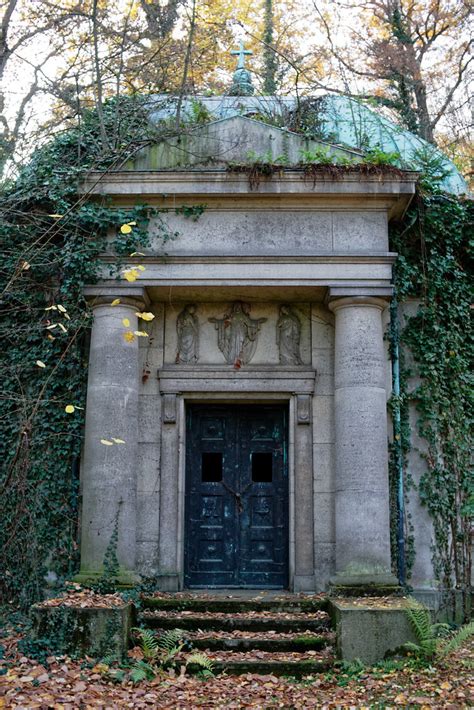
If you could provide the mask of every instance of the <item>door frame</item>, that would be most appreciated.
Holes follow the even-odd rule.
[[[182,589],[184,584],[186,430],[186,408],[188,404],[288,404],[288,494],[289,516],[288,562],[289,590],[294,591],[314,591],[316,587],[314,567],[314,511],[312,399],[316,374],[314,370],[306,367],[270,368],[250,368],[237,372],[227,367],[192,368],[168,366],[158,372],[160,386],[162,431],[160,461],[161,466],[159,538],[159,561],[158,584],[163,591],[176,591]],[[298,504],[298,519],[294,514]]]
[[[233,410],[233,418],[238,418],[238,408],[242,408],[248,412],[253,407],[265,407],[276,410],[282,418],[283,429],[281,442],[284,447],[283,461],[282,465],[286,479],[285,492],[286,523],[285,528],[285,541],[286,547],[284,576],[288,582],[288,586],[269,586],[268,589],[288,589],[290,576],[289,554],[290,540],[290,498],[289,475],[289,400],[277,400],[252,402],[246,401],[228,401],[224,403],[213,401],[198,402],[186,399],[183,418],[185,434],[184,445],[184,481],[185,495],[183,501],[184,508],[183,531],[183,580],[186,573],[186,557],[187,525],[190,521],[186,513],[187,504],[186,495],[186,484],[190,482],[187,475],[188,461],[188,443],[187,439],[188,429],[188,419],[191,408],[209,406],[219,408],[228,407]],[[234,586],[229,584],[229,588],[252,589],[251,585]],[[264,589],[260,584],[254,586]],[[200,588],[192,585],[191,589]]]

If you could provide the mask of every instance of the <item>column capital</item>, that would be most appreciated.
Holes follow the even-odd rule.
[[[92,308],[105,305],[110,305],[115,299],[120,299],[120,305],[130,307],[138,310],[149,306],[151,301],[144,287],[122,286],[119,285],[115,286],[86,286],[83,290],[84,295]]]
[[[381,311],[388,307],[389,301],[383,298],[371,296],[353,295],[355,296],[334,297],[329,299],[328,304],[327,303],[329,309],[334,312],[342,308],[358,307],[365,306],[377,308]]]

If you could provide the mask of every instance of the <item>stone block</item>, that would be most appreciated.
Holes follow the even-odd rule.
[[[315,492],[332,492],[335,488],[335,459],[334,444],[330,443],[315,443],[313,446],[314,485]]]
[[[247,256],[258,255],[318,254],[322,251],[332,251],[332,227],[331,213],[327,212],[263,209],[256,211],[220,210],[209,208],[194,222],[181,216],[169,214],[167,220],[171,229],[179,231],[179,238],[167,243],[166,250],[170,256],[234,255],[244,252]],[[159,249],[160,237],[155,218],[151,223],[151,236],[154,249]]]
[[[161,397],[155,395],[151,395],[140,394],[138,400],[138,441],[140,444],[145,443],[159,443],[161,435]]]
[[[316,534],[315,545],[315,567],[316,573],[315,577],[316,581],[316,591],[327,591],[331,577],[333,575],[335,567],[335,543],[325,542],[320,542]]]
[[[327,395],[317,395],[313,397],[313,421],[314,443],[320,443],[325,444],[330,443],[334,443],[334,397]]]
[[[160,443],[141,443],[138,450],[137,481],[137,493],[155,493],[159,492],[160,486]]]
[[[314,522],[315,538],[316,542],[331,543],[335,541],[335,516],[334,493],[323,493],[319,492],[315,494],[314,507]]]
[[[344,599],[340,598],[330,600],[329,610],[336,632],[336,646],[338,657],[345,661],[352,661],[359,660],[367,664],[373,664],[382,660],[388,655],[407,642],[417,642],[406,612],[407,599],[394,597],[390,600],[384,598],[383,602],[379,602],[375,599],[353,598]]]
[[[160,496],[159,491],[153,492],[139,493],[137,496],[137,521],[138,519],[137,534],[138,538],[142,540],[154,540],[158,545],[159,529],[159,524],[160,510],[159,512]]]
[[[40,604],[32,605],[31,612],[33,624],[33,634],[36,639],[44,639],[51,644],[51,651],[56,654],[66,654],[80,657],[89,656],[97,659],[111,654],[119,659],[125,658],[128,647],[130,633],[133,623],[133,605],[125,602],[124,605],[104,608],[71,606],[62,605],[53,607]]]
[[[365,211],[333,212],[333,249],[337,252],[384,252],[388,251],[388,231],[387,214],[385,210],[369,212]]]
[[[333,349],[335,332],[334,325],[334,314],[324,305],[317,303],[312,303],[311,310],[312,347],[319,349]]]

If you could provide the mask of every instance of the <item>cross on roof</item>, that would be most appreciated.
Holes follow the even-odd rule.
[[[239,50],[231,50],[230,55],[234,55],[239,57],[237,67],[237,69],[243,69],[245,64],[245,56],[254,54],[251,50],[245,50],[243,40],[240,40],[240,46]]]

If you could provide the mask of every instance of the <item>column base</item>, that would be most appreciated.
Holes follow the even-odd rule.
[[[347,596],[383,596],[403,593],[396,576],[389,572],[375,572],[373,573],[366,573],[354,574],[338,573],[330,579],[330,593],[334,595]]]

